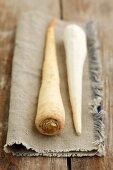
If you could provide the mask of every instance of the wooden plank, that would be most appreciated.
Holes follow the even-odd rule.
[[[112,157],[113,159],[113,109],[112,111],[113,107],[113,97],[112,93],[113,87],[113,52],[109,54],[107,54],[105,55],[103,60],[104,64],[103,64],[105,68],[104,69],[105,87],[106,85],[105,90],[105,95],[107,96],[107,100],[105,100],[104,104],[108,111],[108,114],[106,116],[107,125],[106,130],[106,143],[107,155],[108,157]]]
[[[90,19],[94,19],[95,18],[97,20],[103,20],[107,19],[108,16],[112,16],[112,9],[113,7],[112,0],[104,1],[106,0],[100,0],[99,2],[95,2],[95,0],[89,1],[91,0],[76,0],[78,1],[73,0],[67,1],[69,0],[62,0],[62,6],[63,14],[62,12],[63,19],[70,20],[76,20],[85,21]]]
[[[26,169],[28,170],[33,169],[44,170],[55,169],[55,170],[59,169],[66,170],[67,168],[67,159],[65,158],[58,158],[36,157],[15,157],[10,154],[5,154],[3,150],[3,144],[4,146],[6,140],[7,126],[8,115],[10,90],[11,70],[12,61],[14,46],[15,33],[15,29],[17,25],[17,19],[20,14],[25,11],[35,10],[40,9],[40,11],[43,11],[51,14],[52,15],[60,16],[60,13],[59,0],[44,0],[44,2],[41,1],[43,0],[20,0],[22,1],[14,0],[0,0],[0,170],[17,170],[15,169],[22,170]]]
[[[0,162],[1,163],[0,168],[0,170],[28,170],[47,170],[45,169],[49,170],[51,169],[58,170],[66,170],[67,168],[67,164],[64,164],[64,163],[66,159],[58,158],[54,158],[38,157],[13,157],[13,159],[11,155],[7,157],[2,155],[2,160],[4,156],[4,161]]]
[[[113,164],[113,158],[107,158],[109,157],[101,158],[95,157],[89,158],[85,158],[85,157],[83,158],[76,158],[72,159],[71,168],[73,170],[79,170],[77,169],[84,170],[96,170],[96,169],[101,170],[105,170],[109,169],[107,170],[112,170]]]
[[[6,1],[4,3],[8,10],[11,10],[12,9],[11,13],[14,13],[12,14],[17,13],[15,14],[19,13],[20,15],[20,12],[25,12],[29,10],[35,10],[48,13],[48,14],[53,15],[60,16],[59,0],[53,0],[55,1],[49,0],[43,0],[45,1],[39,0],[19,0],[21,1],[15,0],[5,0]],[[1,0],[1,1],[5,1],[3,0]]]
[[[107,111],[105,125],[105,129],[106,137],[105,141],[106,145],[106,156],[101,158],[97,157],[87,158],[72,158],[71,161],[71,169],[74,170],[81,169],[93,170],[98,169],[100,170],[109,169],[111,170],[113,166],[113,116],[112,112],[113,108],[113,97],[112,93],[113,89],[113,41],[111,37],[113,37],[113,22],[109,22],[113,20],[113,4],[111,0],[106,1],[104,0],[97,1],[93,0],[92,1],[88,0],[76,0],[78,1],[73,0],[67,1],[69,0],[62,0],[62,15],[63,19],[68,20],[73,20],[79,22],[86,22],[90,20],[93,20],[97,22],[98,26],[100,43],[101,45],[102,62],[103,68],[103,78],[105,82],[104,85],[104,97],[103,104],[104,110],[106,110]],[[107,51],[111,51],[110,53],[112,54],[105,54],[106,49]]]

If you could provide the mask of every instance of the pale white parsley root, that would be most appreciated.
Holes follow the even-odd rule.
[[[84,31],[78,26],[74,24],[71,24],[66,27],[64,31],[64,41],[66,53],[66,60],[67,68],[68,82],[70,98],[72,108],[73,116],[73,120],[75,128],[77,135],[80,135],[81,133],[82,126],[81,123],[81,119],[82,101],[82,83],[83,67],[86,55],[87,55],[87,49],[86,36]]]

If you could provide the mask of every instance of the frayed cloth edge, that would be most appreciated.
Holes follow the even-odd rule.
[[[97,32],[96,25],[93,21],[89,21],[86,26],[87,40],[88,51],[89,61],[90,64],[89,65],[91,82],[92,94],[93,99],[91,103],[90,104],[90,112],[93,116],[94,126],[94,130],[95,140],[93,143],[94,145],[98,147],[98,149],[96,155],[101,156],[101,155],[105,155],[105,151],[104,136],[104,117],[105,111],[103,110],[102,109],[103,88],[102,73],[102,68],[100,59],[100,55],[99,42],[97,36]]]

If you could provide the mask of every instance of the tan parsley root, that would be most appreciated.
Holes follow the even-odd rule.
[[[38,103],[37,115],[36,116],[35,123],[36,127],[40,133],[47,135],[54,135],[60,133],[63,128],[64,128],[65,120],[65,113],[63,104],[60,91],[60,84],[58,66],[56,53],[55,38],[54,27],[56,18],[54,17],[51,21],[48,27],[46,41],[45,54],[42,72],[42,81],[40,90],[39,94]]]

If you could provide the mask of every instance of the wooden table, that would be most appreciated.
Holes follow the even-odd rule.
[[[100,1],[92,0],[0,0],[0,170],[47,170],[51,169],[60,170],[94,170],[113,170],[113,109],[113,54],[112,56],[113,48],[113,4],[112,0],[98,0]],[[103,71],[103,77],[105,81],[104,86],[104,95],[103,108],[107,111],[106,118],[106,128],[105,126],[106,136],[105,142],[106,144],[106,156],[101,158],[97,157],[71,158],[59,158],[37,157],[14,157],[10,154],[5,154],[3,150],[3,146],[5,142],[6,138],[7,130],[7,125],[9,102],[10,91],[11,69],[12,61],[14,45],[15,31],[18,17],[23,11],[36,10],[39,9],[44,12],[48,12],[50,14],[58,16],[62,19],[86,22],[92,19],[98,22],[99,38],[100,38],[102,59]],[[105,49],[107,51],[105,54]]]

